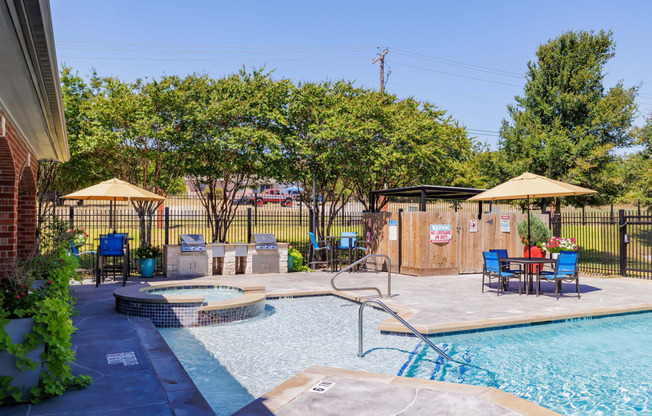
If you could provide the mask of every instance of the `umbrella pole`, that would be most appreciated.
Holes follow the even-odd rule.
[[[528,245],[528,259],[531,260],[531,241],[530,220],[530,199],[528,194],[527,201],[527,215],[528,233],[528,237],[527,241]]]

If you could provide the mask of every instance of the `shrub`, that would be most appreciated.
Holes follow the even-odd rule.
[[[517,228],[523,244],[532,246],[535,245],[542,247],[543,243],[547,242],[551,235],[551,231],[545,223],[537,217],[531,214],[530,215],[530,242],[527,241],[528,229],[528,221],[526,220],[519,222]]]
[[[288,255],[292,256],[293,258],[293,266],[292,271],[310,271],[310,269],[305,265],[304,264],[304,260],[302,254],[297,250],[289,246],[288,251]]]

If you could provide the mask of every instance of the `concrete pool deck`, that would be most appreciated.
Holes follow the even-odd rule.
[[[114,290],[120,288],[121,284],[104,284],[97,288],[91,284],[72,286],[80,315],[73,319],[78,330],[72,338],[78,361],[72,366],[74,374],[90,374],[94,381],[86,390],[72,391],[37,405],[4,406],[1,410],[3,415],[111,415],[121,416],[150,414],[163,415],[209,415],[214,414],[157,331],[148,319],[124,316],[115,312]],[[383,300],[404,316],[421,331],[433,333],[564,319],[571,317],[610,314],[652,309],[652,281],[620,278],[608,279],[581,277],[581,300],[572,294],[570,285],[564,288],[569,293],[557,300],[551,295],[552,285],[545,286],[546,296],[520,295],[512,291],[497,297],[494,290],[481,292],[481,277],[476,275],[422,277],[392,275],[392,298]],[[332,293],[329,272],[219,276],[191,280],[227,285],[265,286],[268,297],[286,297]],[[313,384],[297,385],[297,375],[255,402],[259,407],[254,414],[294,414],[315,399],[302,397]],[[464,403],[469,398],[436,394],[437,387],[416,385],[423,381],[401,377],[381,376],[365,373],[371,378],[359,386],[373,396],[374,392],[401,391],[408,384],[412,390],[404,395],[416,394],[424,389],[433,391],[423,393],[430,399],[419,403],[436,410],[440,400]],[[386,294],[386,273],[341,274],[337,279],[338,286],[377,286]],[[303,372],[322,379],[332,377],[344,380],[340,386],[361,378],[355,372],[312,367]],[[488,400],[508,412],[498,409],[495,414],[523,415],[556,414],[536,405],[515,408],[505,403]],[[106,354],[132,352],[139,365],[108,365]],[[160,277],[145,279],[130,277],[128,286],[140,287],[151,282],[172,280]],[[339,292],[340,297],[365,298],[374,292]],[[399,327],[389,319],[380,326],[390,332]],[[506,393],[498,391],[494,394],[518,402],[524,401]],[[275,407],[265,410],[259,406],[273,402]],[[322,412],[310,413],[317,415],[329,414],[327,404]],[[450,414],[468,414],[461,410],[455,413],[454,407]],[[362,405],[353,398],[352,405]],[[450,388],[438,386],[450,393]],[[328,394],[318,399],[328,399]]]

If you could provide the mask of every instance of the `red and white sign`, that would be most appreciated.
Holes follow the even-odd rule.
[[[430,224],[430,242],[437,243],[449,243],[452,239],[452,226],[449,224]]]

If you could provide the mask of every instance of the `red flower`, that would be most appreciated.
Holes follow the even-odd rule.
[[[16,298],[20,299],[20,295],[16,295]]]
[[[25,293],[23,292],[20,294],[23,296],[25,296]]]
[[[48,280],[48,284],[52,284],[53,282],[54,281]]]

